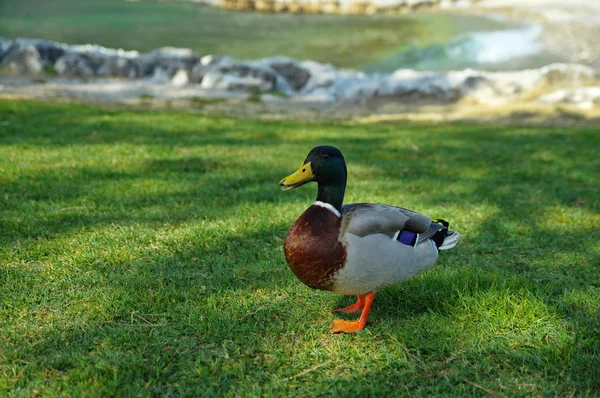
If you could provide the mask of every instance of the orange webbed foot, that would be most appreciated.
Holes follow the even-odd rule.
[[[370,309],[374,299],[374,293],[370,292],[364,295],[359,295],[357,303],[341,310],[344,311],[350,309],[348,312],[356,310],[360,304],[362,307],[362,313],[358,321],[334,320],[332,327],[330,329],[330,333],[337,333],[341,332],[346,333],[355,333],[361,330],[365,327],[370,311]]]
[[[365,325],[360,325],[362,324],[358,321],[357,321],[334,320],[331,328],[330,329],[330,333],[340,333],[338,332],[347,333],[355,333],[363,329]]]
[[[357,302],[347,307],[332,310],[332,312],[337,313],[359,313],[363,310],[365,302],[365,295],[358,295],[358,298]]]

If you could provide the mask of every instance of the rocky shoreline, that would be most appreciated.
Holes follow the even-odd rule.
[[[476,1],[470,0],[190,0],[195,2],[226,9],[281,13],[312,13],[341,14],[363,14],[370,15],[380,13],[397,13],[410,12],[423,9],[441,8],[443,9],[468,7]]]
[[[243,98],[260,95],[262,100],[276,102],[327,103],[345,101],[362,101],[375,98],[425,99],[440,102],[457,101],[467,99],[476,103],[492,105],[518,100],[537,101],[547,103],[575,103],[588,108],[596,106],[599,101],[600,71],[580,64],[553,64],[537,69],[508,72],[487,72],[468,69],[460,71],[438,72],[420,72],[403,68],[390,74],[366,74],[360,71],[339,69],[331,65],[282,57],[274,57],[251,61],[241,61],[228,56],[201,56],[188,49],[162,48],[146,53],[109,49],[95,45],[71,46],[46,40],[30,39],[11,40],[0,38],[0,76],[1,91],[7,93],[32,92],[31,85],[43,88],[60,87],[54,91],[66,96],[117,101],[135,96],[149,96],[166,99],[199,97],[212,98]]]

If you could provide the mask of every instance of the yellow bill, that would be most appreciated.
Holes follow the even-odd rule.
[[[311,162],[302,165],[297,171],[281,180],[280,183],[284,190],[289,190],[295,188],[311,181],[312,181],[315,176],[314,175],[311,168]]]

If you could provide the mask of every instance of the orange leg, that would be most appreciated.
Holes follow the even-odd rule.
[[[358,321],[351,322],[351,321],[338,320],[334,320],[333,324],[330,330],[331,333],[336,333],[340,332],[349,333],[354,333],[361,330],[365,327],[375,295],[371,291],[364,296],[364,304],[362,313]],[[360,295],[359,300],[360,302]]]
[[[363,309],[365,301],[365,295],[358,295],[357,298],[358,296],[357,302],[345,308],[341,308],[332,310],[332,312],[337,313],[360,313]]]

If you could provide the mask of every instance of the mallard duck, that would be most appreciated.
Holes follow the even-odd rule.
[[[362,313],[358,321],[335,320],[329,332],[355,333],[365,327],[376,292],[382,289],[407,280],[433,267],[441,250],[451,249],[456,245],[460,235],[448,229],[448,223],[443,220],[432,221],[429,217],[414,211],[390,205],[369,203],[343,204],[347,178],[347,166],[341,151],[331,146],[318,146],[311,150],[299,169],[279,182],[286,191],[314,181],[318,184],[317,199],[291,226],[284,240],[285,257],[291,269],[300,281],[312,288],[331,291],[345,295],[357,295],[357,302],[349,307],[334,310],[334,312]]]

